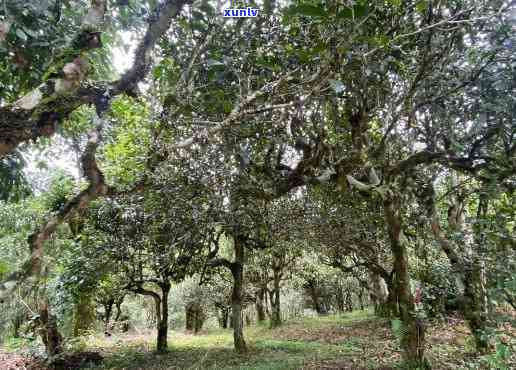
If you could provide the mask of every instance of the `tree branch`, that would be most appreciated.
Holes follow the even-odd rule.
[[[103,119],[97,116],[95,120],[95,127],[89,134],[88,142],[84,151],[81,157],[82,168],[85,176],[89,182],[88,187],[66,202],[64,206],[59,212],[48,219],[41,227],[28,237],[28,242],[31,254],[28,260],[24,262],[20,270],[14,272],[5,279],[0,285],[0,300],[11,293],[12,291],[30,276],[38,275],[41,270],[43,260],[44,248],[44,244],[51,236],[60,224],[69,220],[79,211],[86,208],[90,202],[99,196],[106,195],[110,188],[105,184],[104,177],[96,162],[95,154],[101,139],[101,132],[103,125]]]
[[[186,1],[180,0],[168,0],[157,9],[155,14],[149,19],[147,32],[137,48],[133,65],[118,81],[110,82],[83,83],[86,72],[86,66],[84,61],[78,57],[84,49],[78,48],[80,54],[76,54],[76,41],[70,46],[71,54],[76,56],[72,61],[66,60],[64,66],[58,63],[53,67],[60,66],[56,72],[58,77],[46,80],[34,90],[13,104],[0,107],[0,158],[13,151],[20,143],[51,136],[56,132],[58,125],[80,106],[86,104],[105,105],[111,97],[124,93],[133,93],[136,86],[145,76],[150,67],[150,54],[157,41],[168,29],[172,19],[178,15]],[[100,34],[96,32],[92,33],[92,27],[97,27],[103,16],[100,11],[105,8],[105,2],[101,0],[92,0],[93,7],[85,18],[83,29],[75,40],[85,39],[83,35],[87,34],[85,45],[86,49],[100,46]],[[52,73],[46,73],[52,78]]]

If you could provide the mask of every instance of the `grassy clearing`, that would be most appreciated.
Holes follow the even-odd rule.
[[[167,354],[157,355],[153,351],[153,333],[112,338],[95,337],[89,344],[90,349],[94,348],[102,351],[106,357],[103,365],[94,369],[228,369],[288,369],[313,368],[318,363],[340,362],[344,361],[349,364],[354,364],[361,349],[351,341],[344,343],[334,343],[306,337],[310,333],[322,333],[330,327],[340,327],[345,328],[354,323],[371,319],[371,313],[367,311],[359,311],[343,316],[331,316],[319,318],[308,318],[292,321],[277,329],[271,330],[264,326],[253,326],[246,328],[245,334],[249,347],[249,352],[246,356],[234,354],[231,330],[209,330],[197,336],[172,331],[169,336],[170,350]]]
[[[270,331],[265,325],[247,327],[245,332],[250,352],[246,355],[238,355],[233,351],[232,334],[231,330],[208,330],[196,336],[179,332],[170,332],[170,352],[157,356],[154,351],[154,334],[150,333],[113,338],[96,337],[89,344],[90,349],[101,350],[105,356],[105,360],[101,367],[92,367],[97,370],[106,369],[123,369],[127,370],[146,369],[152,370],[165,369],[239,369],[243,370],[332,369],[391,369],[398,368],[401,358],[398,342],[391,332],[389,321],[374,317],[371,311],[357,311],[343,315],[295,319],[286,323],[281,327]],[[428,356],[435,369],[488,369],[493,367],[482,365],[482,358],[473,355],[473,347],[468,344],[468,329],[461,320],[455,320],[447,324],[440,323],[430,327],[428,333],[429,349]]]
[[[107,337],[100,335],[92,336],[82,341],[80,351],[97,351],[102,353],[104,360],[101,365],[88,367],[91,369],[101,370],[114,369],[118,370],[203,369],[249,370],[328,369],[352,370],[365,369],[397,369],[401,359],[398,342],[390,329],[390,321],[374,317],[371,311],[356,311],[345,315],[307,318],[303,318],[289,321],[279,328],[271,330],[265,325],[246,327],[245,333],[250,352],[245,355],[238,355],[233,351],[232,330],[211,329],[203,331],[199,336],[171,330],[169,337],[170,351],[164,354],[155,354],[155,335],[152,331]],[[445,324],[441,322],[429,327],[427,336],[429,344],[427,354],[435,369],[492,369],[497,368],[486,364],[486,359],[474,355],[467,328],[461,320],[454,319]]]

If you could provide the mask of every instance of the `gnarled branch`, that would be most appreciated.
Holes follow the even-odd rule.
[[[150,54],[157,41],[168,29],[172,19],[178,15],[186,1],[180,0],[167,0],[157,9],[155,14],[149,19],[147,32],[137,48],[133,66],[118,81],[89,83],[83,82],[86,67],[79,56],[83,49],[79,48],[79,55],[75,43],[70,46],[74,59],[64,61],[63,68],[56,71],[57,77],[46,80],[39,86],[28,94],[13,104],[0,107],[0,158],[11,152],[21,143],[44,137],[52,136],[56,131],[59,124],[81,105],[88,104],[102,105],[104,100],[108,101],[110,97],[125,93],[133,93],[136,86],[145,76],[150,67]],[[92,0],[94,5],[84,20],[83,28],[75,40],[83,39],[86,33],[90,34],[84,50],[91,48],[94,44],[99,47],[100,33],[92,31],[103,18],[101,10],[105,8],[105,2],[100,0]],[[92,37],[99,39],[97,43],[91,41]]]

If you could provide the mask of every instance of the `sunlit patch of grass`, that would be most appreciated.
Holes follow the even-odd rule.
[[[2,345],[4,350],[9,352],[18,350],[25,347],[28,347],[31,342],[27,339],[22,338],[8,337],[3,341]]]
[[[357,310],[352,312],[339,315],[316,316],[312,317],[304,317],[296,319],[290,320],[285,326],[295,326],[302,325],[305,329],[313,328],[317,328],[326,327],[330,325],[348,325],[354,323],[363,321],[369,319],[376,319],[372,309],[368,309],[364,310]],[[283,328],[277,328],[280,330]]]
[[[95,347],[104,353],[105,361],[97,370],[118,369],[133,370],[192,369],[261,370],[316,369],[324,368],[393,369],[402,359],[398,341],[392,334],[388,320],[375,318],[371,310],[367,310],[339,315],[295,319],[285,323],[282,327],[272,330],[266,325],[257,325],[244,328],[249,351],[246,355],[236,354],[233,348],[232,329],[208,329],[197,335],[180,332],[170,332],[169,341],[170,350],[164,354],[155,354],[155,332],[134,333],[111,338],[99,337],[91,338],[90,347]],[[479,362],[470,357],[456,341],[457,337],[449,328],[438,327],[438,332],[428,337],[433,344],[427,351],[428,357],[436,369],[466,369],[463,365]],[[447,338],[442,341],[434,340],[438,337]]]
[[[310,342],[273,339],[274,333],[265,327],[257,326],[247,328],[246,337],[249,347],[249,353],[245,355],[238,355],[233,351],[232,330],[224,330],[212,331],[208,334],[200,335],[193,335],[181,333],[170,333],[170,350],[164,354],[156,354],[148,342],[142,342],[139,336],[128,342],[123,342],[115,339],[97,338],[91,343],[96,347],[101,349],[104,344],[112,347],[104,347],[107,354],[106,359],[103,364],[95,369],[241,369],[297,369],[301,367],[308,361],[316,361],[320,359],[331,359],[341,357],[348,352],[346,347]]]

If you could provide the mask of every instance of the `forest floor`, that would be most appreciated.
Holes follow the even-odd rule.
[[[280,370],[293,369],[396,369],[400,361],[400,352],[398,342],[392,333],[389,320],[375,318],[370,311],[356,311],[345,315],[307,318],[289,321],[280,328],[271,330],[264,326],[251,326],[246,328],[245,333],[250,352],[246,355],[238,355],[233,351],[231,330],[206,330],[197,335],[171,331],[169,335],[169,352],[157,355],[154,351],[154,332],[134,333],[106,337],[99,335],[89,337],[85,344],[84,350],[98,352],[105,358],[100,365],[86,367],[90,369],[150,370],[181,369],[253,369],[257,370],[274,369]],[[488,358],[475,356],[467,328],[461,320],[450,318],[446,323],[430,326],[427,336],[430,345],[427,352],[434,369],[493,369],[498,367],[494,365],[486,365]],[[0,348],[0,369],[8,369],[2,366],[2,357],[9,355]]]

